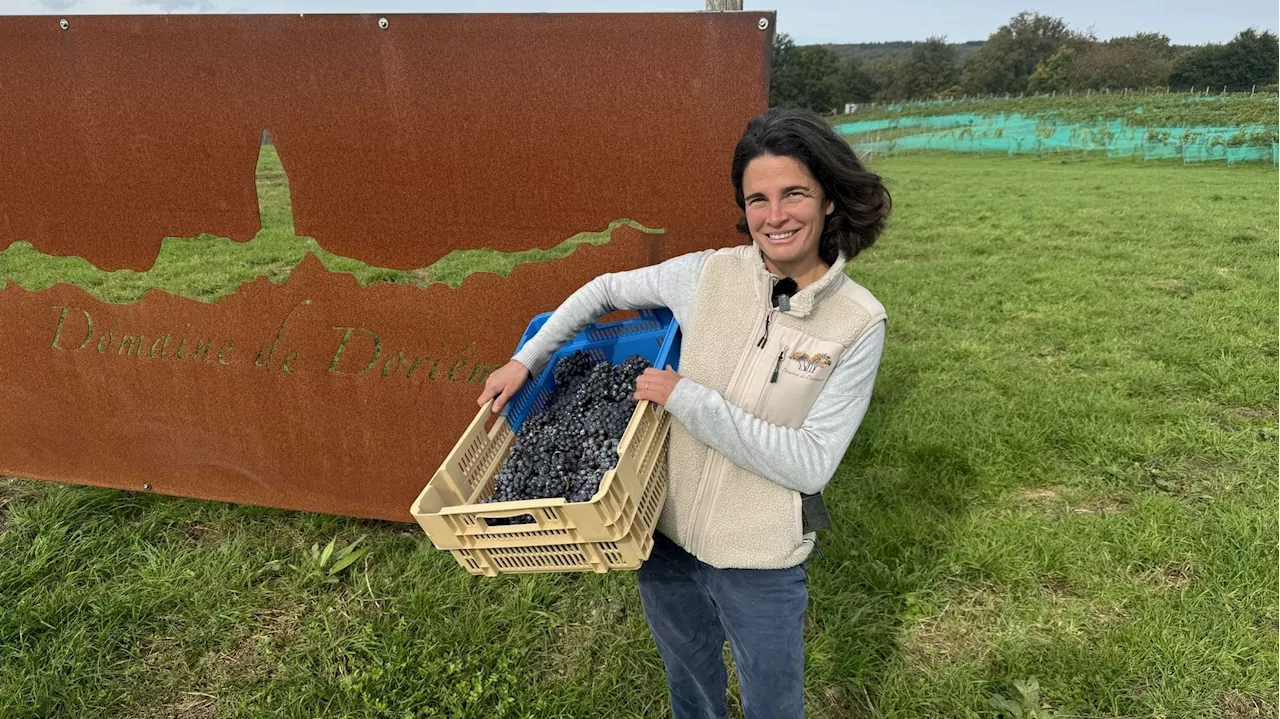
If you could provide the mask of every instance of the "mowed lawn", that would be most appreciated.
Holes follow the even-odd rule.
[[[849,269],[889,310],[888,340],[872,406],[827,494],[834,521],[808,565],[811,596],[807,629],[809,714],[814,717],[994,717],[993,695],[1016,696],[1013,682],[1036,677],[1042,705],[1062,717],[1275,717],[1277,713],[1277,176],[1274,166],[1181,165],[920,154],[874,160],[894,191],[893,228]],[[642,615],[632,573],[472,578],[412,526],[0,478],[0,717],[257,717],[271,710],[292,717],[655,717],[666,713],[665,676]],[[311,544],[361,537],[371,552],[328,585],[309,570]]]

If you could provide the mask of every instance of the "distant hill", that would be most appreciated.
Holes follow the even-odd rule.
[[[835,44],[821,45],[831,50],[844,62],[854,57],[865,64],[881,58],[889,58],[895,60],[902,60],[917,42],[913,41],[894,41],[878,43]],[[985,39],[959,43],[947,43],[956,49],[959,61],[962,64],[985,44]],[[1181,54],[1201,46],[1192,45],[1173,45],[1174,53]]]
[[[847,44],[828,44],[822,45],[831,50],[844,62],[851,58],[855,58],[864,63],[868,63],[877,59],[886,58],[898,60],[904,58],[916,43],[912,41],[894,41],[894,42]],[[985,44],[984,39],[962,43],[948,43],[956,48],[961,64]]]

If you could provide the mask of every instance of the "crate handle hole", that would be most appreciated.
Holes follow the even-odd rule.
[[[486,529],[499,526],[506,526],[527,524],[532,525],[536,528],[536,521],[533,515],[528,513],[506,517],[495,517],[491,518],[481,517],[477,519]]]

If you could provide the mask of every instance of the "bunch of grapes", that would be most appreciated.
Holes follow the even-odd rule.
[[[542,410],[526,418],[516,435],[509,455],[495,478],[495,492],[485,503],[562,497],[571,502],[586,502],[595,494],[605,473],[616,466],[618,445],[634,411],[635,402],[628,399],[634,392],[637,379],[651,363],[635,354],[616,366],[604,361],[594,362],[585,351],[578,351],[558,361],[552,372],[556,386]],[[490,524],[518,524],[533,521],[523,516],[504,521],[496,519],[486,520]]]

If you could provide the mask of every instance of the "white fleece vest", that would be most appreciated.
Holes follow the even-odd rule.
[[[770,423],[791,428],[801,427],[832,368],[866,331],[886,317],[882,307],[872,296],[843,274],[843,255],[822,278],[796,293],[786,314],[770,306],[769,295],[773,283],[755,244],[719,250],[706,260],[694,299],[692,313],[683,330],[680,375],[720,393],[728,402]],[[679,422],[672,421],[669,443],[669,488],[657,529],[704,562],[722,568],[787,568],[804,561],[813,547],[813,535],[802,535],[801,495],[738,466],[696,440]]]

